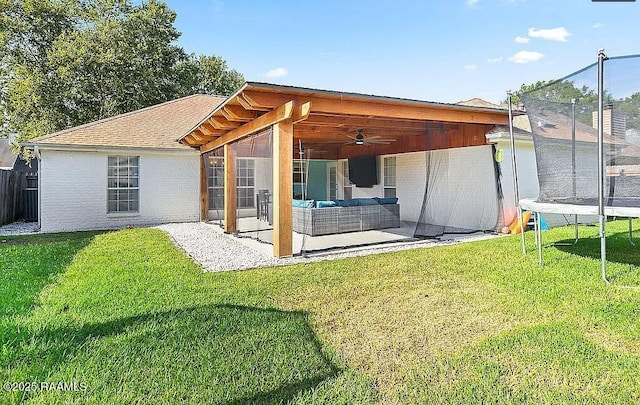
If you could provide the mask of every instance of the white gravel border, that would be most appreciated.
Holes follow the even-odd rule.
[[[203,267],[205,271],[211,272],[241,270],[257,268],[278,266],[327,260],[419,248],[432,247],[493,238],[498,236],[480,233],[468,235],[447,235],[446,239],[439,241],[430,240],[384,244],[358,248],[352,248],[305,256],[297,256],[279,259],[271,256],[272,246],[252,239],[238,238],[224,233],[218,225],[200,222],[201,223],[174,223],[161,225],[156,227],[166,232],[172,239],[176,245]]]
[[[9,236],[29,234],[38,233],[39,229],[38,222],[29,222],[20,221],[16,222],[0,226],[0,236]]]

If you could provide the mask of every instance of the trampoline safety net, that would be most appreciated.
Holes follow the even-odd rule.
[[[538,201],[542,202],[598,206],[598,79],[597,64],[593,64],[564,78],[520,95],[530,122],[537,162],[540,191]],[[621,207],[640,207],[640,74],[640,56],[610,58],[604,62],[604,103],[603,116],[605,163],[605,205]]]

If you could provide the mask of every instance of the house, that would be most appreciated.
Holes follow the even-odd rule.
[[[549,109],[542,113],[514,116],[513,126],[520,198],[536,199],[541,197],[538,176],[544,176],[548,184],[558,184],[558,188],[564,188],[566,184],[566,173],[578,173],[574,187],[583,193],[594,194],[597,187],[594,177],[594,168],[597,168],[597,116],[594,111],[592,125],[577,121],[572,135],[573,122],[569,116],[554,112]],[[516,214],[516,206],[514,198],[510,132],[508,126],[496,126],[487,135],[488,141],[496,144],[497,148],[503,151],[502,172],[502,183],[504,194],[504,211],[506,222],[514,221]],[[610,146],[611,158],[618,156],[625,150],[632,152],[632,147],[628,147],[625,138],[624,122],[605,108],[604,122],[605,126],[605,144]],[[551,172],[540,172],[537,167],[531,124],[536,126],[539,136],[543,136],[547,140],[544,152],[545,158],[556,163],[552,166],[555,170]],[[547,213],[544,217],[547,224],[552,227],[566,225],[574,222],[573,216]],[[572,136],[575,136],[575,168],[558,166],[571,162],[563,157],[571,156],[573,144]],[[597,221],[597,217],[590,215],[582,215],[577,219],[581,223],[593,223]],[[568,190],[556,190],[553,195],[560,195]]]
[[[205,95],[194,95],[61,131],[32,140],[24,146],[33,148],[39,164],[39,221],[42,232],[54,232],[84,229],[105,229],[168,222],[199,221],[200,213],[199,186],[200,152],[175,141],[196,123],[219,105],[225,98]]]
[[[294,195],[306,200],[351,200],[359,198],[370,205],[375,197],[397,199],[401,221],[449,229],[490,229],[503,219],[497,207],[499,200],[493,148],[486,137],[497,125],[508,126],[508,111],[499,108],[450,104],[252,82],[248,82],[228,98],[200,95],[191,96],[62,131],[35,139],[24,146],[33,148],[40,162],[40,224],[43,231],[109,228],[164,222],[184,222],[222,218],[225,232],[238,232],[243,220],[264,225],[263,231],[268,232],[274,255],[279,257],[292,255],[293,213],[292,202]]]

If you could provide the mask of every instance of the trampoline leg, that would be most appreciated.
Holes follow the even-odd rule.
[[[632,219],[633,218],[629,217],[629,241],[631,245],[636,246],[636,245],[633,240],[633,232],[632,223]]]
[[[606,284],[609,284],[606,273],[606,236],[605,230],[606,216],[600,215],[599,221],[600,225],[600,229],[601,251],[601,272],[602,278]]]
[[[540,213],[536,212],[535,215],[535,224],[537,234],[537,238],[538,258],[539,265],[541,266],[543,265],[542,252],[542,237],[541,228]]]

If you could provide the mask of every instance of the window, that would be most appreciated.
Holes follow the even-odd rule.
[[[383,160],[383,174],[384,196],[385,198],[390,197],[396,197],[396,157],[385,157]]]
[[[208,188],[209,210],[220,210],[224,208],[224,158],[220,156],[212,156],[209,158],[208,173]]]
[[[237,208],[255,208],[255,194],[254,190],[255,182],[255,178],[254,159],[239,159],[237,161]]]
[[[294,187],[299,186],[300,188],[304,185],[307,171],[307,161],[304,160],[294,159],[293,164],[293,183]]]
[[[352,199],[352,192],[353,186],[350,180],[349,179],[349,169],[348,160],[344,160],[342,163],[343,188],[343,199],[348,200],[348,199]]]
[[[132,212],[139,212],[139,156],[108,156],[108,184],[107,191],[108,195],[107,208],[107,213]]]
[[[328,180],[329,178],[328,187],[328,192],[329,200],[336,200],[337,198],[338,185],[337,184],[337,167],[334,165],[330,165],[328,168]]]
[[[239,158],[236,162],[237,166],[236,170],[237,174],[236,184],[237,188],[237,208],[255,208],[255,167],[253,159],[243,159]],[[207,169],[208,186],[209,210],[220,210],[224,209],[224,184],[225,180],[224,173],[224,158],[220,156],[210,156]]]

